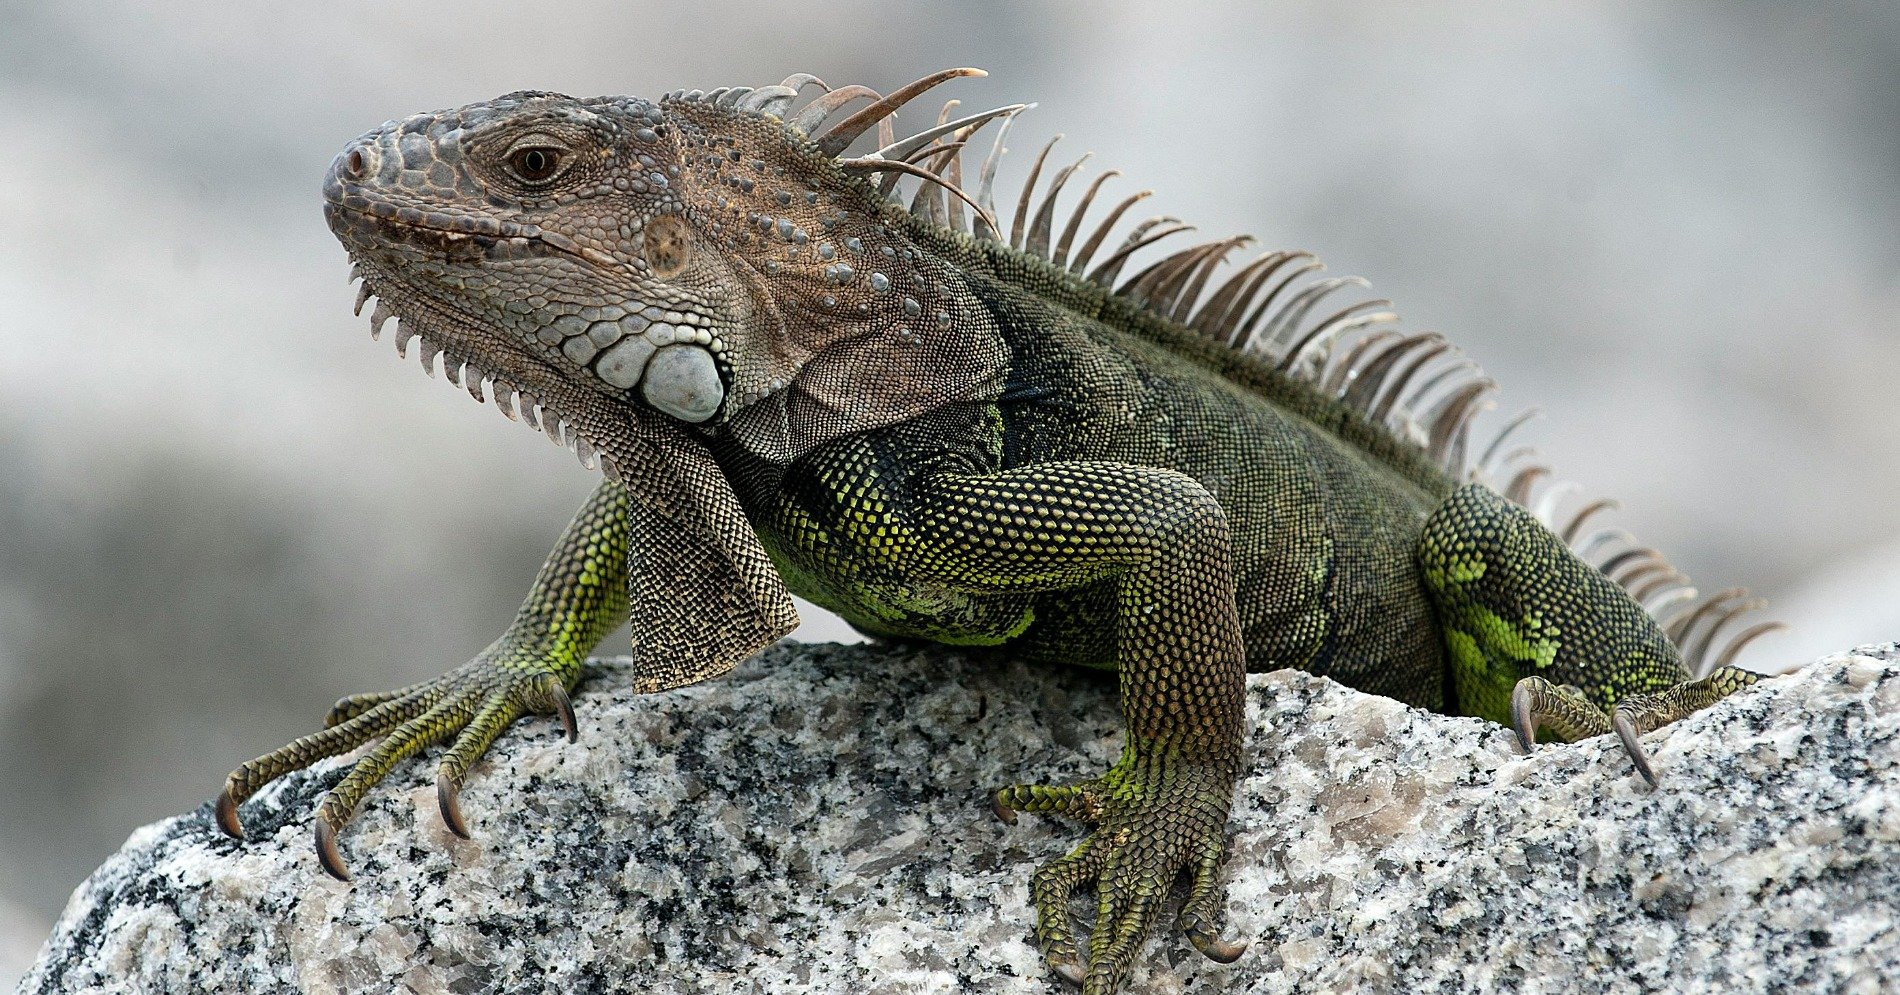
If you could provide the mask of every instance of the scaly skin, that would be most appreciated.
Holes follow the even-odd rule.
[[[1651,778],[1635,738],[1752,680],[1731,668],[1692,683],[1677,648],[1638,603],[1528,513],[1478,484],[1459,487],[1465,419],[1481,392],[1458,388],[1416,422],[1423,444],[1392,426],[1415,412],[1399,397],[1434,344],[1419,336],[1361,366],[1326,359],[1352,308],[1306,334],[1304,317],[1326,292],[1291,291],[1255,345],[1268,277],[1297,256],[1263,258],[1191,313],[1216,253],[1190,249],[1110,290],[1126,251],[1082,274],[1100,239],[1055,234],[1048,205],[1026,226],[1027,198],[1006,242],[993,216],[959,228],[983,197],[924,190],[906,214],[863,179],[867,169],[895,179],[947,161],[983,120],[945,127],[941,147],[898,143],[881,159],[837,159],[854,136],[950,71],[851,116],[847,89],[790,112],[799,77],[778,88],[642,100],[525,93],[387,125],[347,146],[325,181],[326,214],[379,303],[373,328],[393,313],[449,371],[603,464],[610,478],[570,525],[513,625],[478,659],[421,686],[340,701],[323,730],[237,769],[219,803],[220,824],[237,835],[237,804],[275,776],[366,743],[378,744],[320,804],[315,827],[323,866],[345,877],[336,835],[364,794],[410,754],[452,740],[437,775],[444,820],[465,834],[455,795],[471,763],[518,716],[560,712],[594,643],[631,613],[639,688],[655,690],[713,676],[792,626],[788,587],[874,634],[1006,647],[1024,657],[1118,670],[1127,735],[1120,760],[1105,774],[1073,785],[1016,784],[994,794],[995,811],[1065,814],[1093,826],[1077,847],[1035,874],[1036,935],[1054,969],[1097,995],[1116,991],[1180,876],[1190,881],[1175,923],[1202,952],[1226,962],[1243,948],[1220,941],[1222,836],[1239,770],[1245,672],[1293,665],[1414,704],[1514,722],[1527,747],[1540,728],[1567,738],[1618,731]],[[1066,910],[1072,892],[1094,886],[1100,910],[1086,956]]]

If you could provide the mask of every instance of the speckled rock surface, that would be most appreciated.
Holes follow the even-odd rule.
[[[20,992],[1055,992],[1028,937],[1027,874],[1076,838],[1070,827],[1028,815],[1010,829],[988,815],[984,789],[1015,779],[1091,775],[1116,756],[1113,685],[1097,676],[896,648],[781,645],[718,681],[656,696],[632,696],[610,660],[577,698],[582,742],[568,747],[546,719],[522,723],[475,772],[462,800],[478,841],[456,841],[435,815],[431,763],[410,764],[367,806],[342,841],[357,882],[335,883],[317,869],[304,816],[341,770],[336,761],[278,784],[244,808],[251,842],[221,838],[203,810],[142,829],[80,888]],[[1888,645],[1824,660],[1647,738],[1665,782],[1648,790],[1609,741],[1543,748],[1532,759],[1516,756],[1506,731],[1478,720],[1434,716],[1292,672],[1251,678],[1251,773],[1238,798],[1229,874],[1232,933],[1255,944],[1236,965],[1216,967],[1172,935],[1152,945],[1129,988],[1145,992],[1465,991],[1880,991],[1900,968],[1900,648]]]

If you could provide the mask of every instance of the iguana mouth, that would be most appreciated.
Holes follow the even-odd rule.
[[[330,228],[356,253],[376,245],[397,242],[441,252],[448,261],[471,263],[487,260],[516,259],[535,254],[538,246],[609,269],[625,269],[624,265],[610,255],[531,224],[514,223],[486,216],[449,215],[363,196],[358,188],[344,187],[340,197],[330,197],[331,187],[326,183],[325,216]]]
[[[326,222],[349,251],[362,282],[357,301],[358,314],[372,296],[380,298],[369,320],[375,337],[389,318],[397,318],[396,349],[404,357],[409,343],[419,339],[423,368],[434,376],[436,355],[443,356],[443,377],[483,401],[483,379],[494,379],[496,405],[511,416],[509,371],[519,363],[573,363],[616,397],[637,389],[653,407],[688,422],[702,422],[718,413],[728,388],[727,341],[715,316],[682,302],[635,301],[565,310],[540,308],[538,323],[526,311],[504,315],[470,312],[461,277],[492,265],[563,256],[618,271],[628,268],[614,257],[531,223],[506,221],[474,212],[430,211],[398,202],[338,175],[364,169],[361,149],[350,149],[334,161],[324,184]],[[544,420],[552,438],[578,450],[585,465],[594,464],[587,442],[554,427],[567,420],[557,412]],[[414,264],[398,257],[417,253],[428,258],[424,271],[443,270],[418,282],[402,274]],[[514,301],[492,303],[513,310]]]

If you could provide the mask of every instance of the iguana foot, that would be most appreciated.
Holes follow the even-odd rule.
[[[1520,748],[1529,753],[1539,728],[1548,729],[1564,740],[1572,741],[1614,731],[1640,774],[1653,788],[1659,781],[1638,737],[1696,712],[1759,680],[1755,673],[1725,666],[1702,679],[1684,682],[1657,692],[1627,695],[1617,702],[1610,714],[1588,699],[1580,689],[1569,685],[1558,686],[1538,677],[1525,678],[1514,686],[1511,703],[1512,723]]]
[[[1532,752],[1539,730],[1547,730],[1561,740],[1572,741],[1608,733],[1612,730],[1611,718],[1575,685],[1557,685],[1541,677],[1529,677],[1516,682],[1511,698],[1512,725],[1520,748],[1525,753]]]
[[[466,772],[509,724],[526,714],[557,714],[570,741],[576,738],[576,725],[567,693],[581,672],[577,662],[552,666],[546,655],[528,650],[505,637],[474,660],[442,676],[397,691],[353,696],[340,700],[328,714],[323,731],[301,738],[232,771],[216,804],[217,825],[231,837],[243,838],[237,807],[267,783],[290,772],[372,742],[378,742],[321,801],[316,812],[315,842],[323,869],[342,881],[350,879],[335,838],[362,799],[403,760],[429,746],[454,740],[437,768],[437,802],[447,828],[463,838],[470,837],[457,800]]]
[[[1001,820],[1014,824],[1016,810],[1066,815],[1096,826],[1071,852],[1039,868],[1030,884],[1037,912],[1036,937],[1053,971],[1082,986],[1085,995],[1108,995],[1119,987],[1144,939],[1160,916],[1170,885],[1182,871],[1192,871],[1192,886],[1175,921],[1198,951],[1223,964],[1238,958],[1247,946],[1222,942],[1216,934],[1225,905],[1225,891],[1218,877],[1235,775],[1231,767],[1148,755],[1146,751],[1125,750],[1122,760],[1103,776],[1068,786],[1014,785],[994,793],[992,807]],[[1093,882],[1097,888],[1098,908],[1086,964],[1077,944],[1068,906],[1072,893]]]
[[[1626,696],[1617,702],[1612,718],[1616,733],[1641,774],[1652,787],[1657,784],[1656,774],[1640,743],[1640,735],[1694,713],[1758,681],[1759,675],[1734,667],[1724,667],[1699,680],[1682,683],[1659,692]]]

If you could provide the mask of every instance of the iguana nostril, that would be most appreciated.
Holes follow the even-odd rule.
[[[351,150],[346,157],[345,169],[351,179],[361,179],[367,173],[365,158],[360,148]]]

